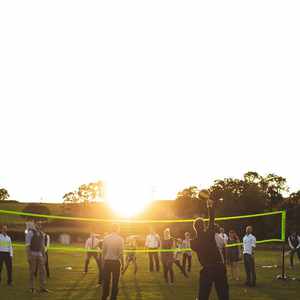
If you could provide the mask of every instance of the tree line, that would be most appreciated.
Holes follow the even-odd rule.
[[[300,214],[300,191],[290,193],[286,178],[273,174],[269,174],[263,176],[256,172],[251,171],[244,174],[242,179],[232,178],[217,179],[208,189],[212,198],[220,200],[216,210],[219,216],[230,216],[260,213],[285,209],[287,212],[287,219],[288,231],[295,230],[300,230],[300,224],[299,220]],[[195,217],[201,215],[206,216],[205,202],[201,197],[201,189],[196,186],[191,186],[184,189],[178,193],[175,202],[177,214],[183,217]],[[272,227],[272,220],[268,220],[269,226]]]

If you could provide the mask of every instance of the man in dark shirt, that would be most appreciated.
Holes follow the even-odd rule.
[[[229,300],[229,290],[226,269],[223,256],[218,247],[216,241],[216,236],[214,220],[215,220],[215,201],[208,199],[207,203],[209,218],[209,225],[207,229],[203,218],[199,218],[194,221],[194,228],[197,238],[191,241],[191,249],[196,252],[199,261],[203,268],[200,272],[198,300],[208,300],[211,290],[214,283],[219,300]]]
[[[300,261],[300,237],[297,233],[296,231],[293,231],[291,235],[288,238],[288,242],[290,249],[290,260],[291,268],[295,267],[294,266],[294,256],[296,252],[299,259]]]

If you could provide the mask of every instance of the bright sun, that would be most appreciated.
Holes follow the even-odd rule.
[[[121,181],[119,182],[108,182],[106,186],[106,200],[111,208],[118,214],[123,217],[132,217],[143,211],[146,207],[151,201],[151,188],[150,188],[143,184],[135,182]]]

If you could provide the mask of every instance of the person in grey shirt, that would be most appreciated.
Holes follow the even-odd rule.
[[[123,253],[124,247],[124,239],[119,235],[120,229],[118,224],[112,225],[111,233],[104,238],[103,243],[102,253],[103,265],[103,279],[102,300],[107,300],[109,294],[111,294],[110,298],[112,300],[116,300],[118,293],[118,287],[121,270],[123,271],[124,263],[124,257]],[[110,283],[112,277],[112,284],[111,293],[110,292]]]
[[[40,292],[45,293],[50,292],[46,288],[46,281],[45,258],[45,251],[44,238],[45,240],[44,234],[41,230],[41,223],[37,223],[35,224],[30,222],[26,224],[27,226],[25,238],[27,257],[29,265],[29,278],[30,290],[33,294],[35,292],[34,283],[35,271],[38,270],[40,288]]]

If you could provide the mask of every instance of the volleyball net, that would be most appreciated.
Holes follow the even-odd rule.
[[[84,252],[88,251],[84,247],[84,242],[91,232],[97,233],[102,239],[109,231],[110,226],[113,222],[119,224],[121,228],[121,233],[124,237],[129,236],[135,236],[139,241],[137,249],[125,249],[125,253],[132,252],[140,253],[157,252],[186,252],[192,250],[188,248],[160,249],[146,249],[144,245],[144,239],[148,232],[150,227],[160,234],[165,228],[170,228],[173,236],[183,239],[185,232],[190,232],[193,236],[193,223],[195,219],[105,219],[65,216],[60,215],[42,214],[24,212],[9,210],[0,210],[0,223],[9,225],[9,231],[15,231],[19,241],[14,243],[14,247],[20,248],[25,246],[22,241],[24,236],[25,222],[38,220],[40,221],[45,220],[43,231],[50,234],[52,240],[59,240],[58,233],[67,235],[72,237],[69,245],[64,245],[52,242],[49,251],[74,252]],[[254,234],[257,236],[257,244],[278,243],[284,243],[286,239],[286,210],[227,217],[219,217],[215,219],[216,223],[220,226],[224,228],[228,235],[229,230],[234,230],[240,237],[244,234],[246,226],[252,225]],[[243,243],[236,243],[232,244],[228,244],[227,247],[232,247],[241,245]],[[101,251],[101,247],[100,249],[91,251]],[[208,221],[208,219],[203,220]]]

